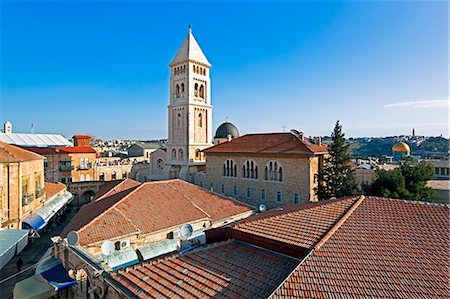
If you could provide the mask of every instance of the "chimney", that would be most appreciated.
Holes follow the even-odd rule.
[[[74,135],[73,138],[74,142],[74,146],[89,146],[90,138],[90,136],[86,135]]]
[[[229,134],[227,136],[227,142],[230,142],[232,140],[232,136],[233,135]]]
[[[13,133],[12,132],[12,126],[11,122],[7,121],[4,124],[4,133],[9,134]]]
[[[300,132],[294,129],[292,129],[290,130],[291,134],[292,134],[298,138],[302,141],[304,141],[304,133],[302,132]]]
[[[314,143],[320,146],[321,145],[322,145],[321,141],[321,137],[319,135],[318,137],[314,137]]]

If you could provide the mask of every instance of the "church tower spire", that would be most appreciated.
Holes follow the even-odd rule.
[[[171,68],[170,89],[170,103],[168,107],[169,118],[168,127],[169,134],[168,138],[166,166],[164,171],[168,178],[179,178],[193,182],[193,174],[197,172],[199,167],[205,165],[205,161],[200,151],[212,145],[212,110],[210,94],[210,64],[193,35],[191,26],[189,26],[187,35],[175,56],[168,66]]]

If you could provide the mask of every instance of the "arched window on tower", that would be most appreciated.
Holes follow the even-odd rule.
[[[195,73],[196,72],[196,68],[193,64],[193,72]]]
[[[181,83],[181,88],[179,89],[181,89],[180,93],[183,98],[184,96],[185,90],[184,83]]]
[[[199,86],[198,83],[195,83],[194,88],[194,96],[197,97],[198,97],[198,90]]]
[[[180,128],[181,126],[181,115],[179,112],[177,115],[177,128]]]
[[[195,160],[201,160],[201,154],[200,149],[196,149],[195,152]]]
[[[179,149],[178,154],[178,158],[181,162],[183,159],[183,150],[181,149]]]
[[[199,67],[197,65],[196,69],[196,73],[199,74]]]
[[[204,87],[203,83],[200,87],[199,92],[199,96],[204,99],[205,98],[204,95]]]
[[[206,75],[206,69],[203,69],[203,75]]]
[[[180,87],[177,83],[176,85],[176,98],[179,98],[180,96]]]
[[[172,151],[172,158],[171,156],[172,160],[176,160],[176,151],[174,148]]]
[[[202,113],[199,113],[198,116],[198,126],[201,127],[203,126],[203,118]]]

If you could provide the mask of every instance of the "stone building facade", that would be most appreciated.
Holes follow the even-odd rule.
[[[0,143],[0,219],[2,228],[11,228],[20,229],[22,226],[22,220],[31,214],[36,208],[40,207],[45,199],[44,166],[44,157],[29,151],[27,151],[16,146]]]
[[[212,145],[212,115],[210,77],[210,65],[189,28],[188,35],[172,61],[169,65],[171,69],[170,88],[170,103],[168,107],[168,132],[167,157],[164,172],[166,178],[179,178],[192,182],[194,174],[204,168],[205,162],[201,154],[202,150]]]
[[[297,132],[289,133],[249,134],[212,147],[204,151],[206,155],[206,173],[196,176],[196,184],[204,188],[226,195],[255,206],[263,204],[270,208],[282,205],[303,203],[318,200],[314,190],[317,185],[316,176],[319,170],[323,165],[323,158],[327,151],[326,145],[321,144],[319,139],[310,139]]]

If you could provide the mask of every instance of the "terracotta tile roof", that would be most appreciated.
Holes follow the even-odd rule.
[[[233,230],[281,242],[308,249],[312,248],[334,225],[356,201],[358,197],[352,197],[343,199],[323,201],[312,203],[288,206],[281,209],[277,208],[251,217],[233,226]]]
[[[318,145],[313,143],[309,138],[305,137],[302,139],[291,133],[267,133],[265,134],[248,134],[211,147],[205,150],[206,153],[227,153],[231,152],[236,153],[253,153],[266,154],[270,153],[281,154],[303,154],[312,155],[318,153],[325,153],[329,151],[325,144]]]
[[[73,138],[86,139],[91,137],[88,135],[77,134],[73,136]]]
[[[63,152],[72,153],[93,153],[97,154],[97,153],[92,147],[88,146],[75,146],[71,147],[60,147],[59,150]]]
[[[252,211],[252,207],[233,200],[205,190],[194,185],[180,180],[169,180],[171,181],[148,182],[90,203],[81,209],[65,229],[62,235],[63,237],[71,230],[78,231],[81,245],[103,241],[110,238],[122,236],[124,231],[128,233],[135,232],[145,234],[203,219],[209,219],[214,222],[232,216]],[[105,227],[105,223],[116,223]]]
[[[66,190],[66,185],[65,185],[61,183],[53,183],[45,182],[45,184],[46,198],[50,198],[62,191],[65,190]]]
[[[42,156],[33,152],[22,148],[18,146],[12,145],[6,143],[0,142],[0,163],[4,163],[21,162],[35,160],[45,159],[46,158]]]
[[[134,180],[128,178],[124,180],[120,180],[108,181],[102,184],[102,185],[97,193],[94,197],[94,201],[110,195],[118,193],[133,187],[135,187],[141,184],[141,183]]]
[[[450,291],[448,279],[450,273],[448,261],[449,251],[448,243],[449,237],[449,206],[373,197],[366,197],[332,234],[328,234],[316,248],[282,285],[275,293],[274,298],[447,298]]]
[[[294,268],[300,261],[237,241],[228,241],[188,252],[184,254],[177,254],[120,270],[111,274],[112,278],[129,290],[139,298],[267,298],[273,291]]]

